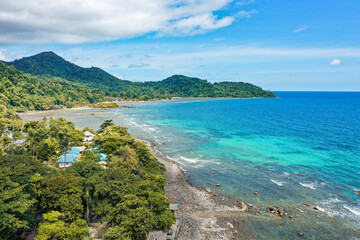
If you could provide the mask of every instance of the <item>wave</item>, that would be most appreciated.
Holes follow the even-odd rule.
[[[301,186],[309,188],[313,190],[316,190],[315,185],[317,184],[315,183],[309,183],[307,184],[299,182],[299,183]]]
[[[188,158],[181,156],[180,157],[180,158],[188,162],[195,163],[199,162],[201,160],[198,159]]]
[[[272,182],[279,186],[283,186],[284,184],[284,182],[282,182],[274,180],[271,179],[271,183]]]
[[[352,207],[350,207],[346,205],[343,206],[343,207],[348,210],[354,214],[358,216],[360,216],[360,208]]]

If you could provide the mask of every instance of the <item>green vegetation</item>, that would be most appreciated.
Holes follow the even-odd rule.
[[[102,124],[89,148],[98,148],[101,153],[105,153],[109,159],[107,169],[96,162],[97,154],[85,149],[79,160],[66,169],[59,169],[56,162],[61,153],[70,146],[82,145],[84,137],[83,131],[75,128],[74,123],[69,122],[62,118],[28,122],[24,125],[14,111],[0,107],[0,123],[2,134],[0,162],[0,239],[12,239],[36,231],[36,240],[61,239],[82,239],[89,234],[88,224],[96,219],[101,222],[104,227],[102,233],[103,239],[145,239],[152,229],[168,230],[175,221],[175,217],[168,209],[170,202],[164,195],[164,166],[153,156],[145,145],[137,141],[128,133],[126,128],[117,126],[109,119]],[[26,138],[26,143],[20,146],[16,146],[11,138]],[[41,221],[36,224],[36,220],[42,217]]]
[[[25,74],[0,62],[0,104],[4,105],[17,111],[34,110],[48,110],[63,107],[72,107],[79,106],[104,100],[104,93],[100,91],[86,88],[78,84],[72,83],[58,78],[48,79],[42,79]]]
[[[97,108],[115,108],[120,107],[117,103],[113,102],[103,102],[105,103],[101,103],[91,104],[90,107]]]
[[[180,75],[175,75],[164,80],[156,82],[132,82],[119,79],[98,68],[83,68],[69,62],[52,52],[44,52],[33,56],[24,58],[7,63],[22,71],[33,75],[50,78],[55,77],[65,79],[72,82],[80,84],[91,89],[99,89],[105,93],[105,95],[120,98],[124,100],[142,100],[167,99],[174,97],[229,97],[238,98],[261,97],[275,97],[275,94],[269,91],[265,91],[259,87],[248,83],[238,82],[222,82],[213,84],[198,78],[192,78]]]

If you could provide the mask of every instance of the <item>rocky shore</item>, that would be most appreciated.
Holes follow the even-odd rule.
[[[255,237],[250,235],[246,230],[247,219],[249,218],[249,208],[247,204],[243,202],[236,204],[226,203],[213,194],[205,190],[193,186],[188,180],[185,173],[181,169],[179,164],[165,158],[156,150],[155,145],[147,141],[141,141],[147,144],[151,151],[166,168],[166,196],[174,203],[179,204],[179,208],[176,212],[177,219],[181,219],[181,224],[177,235],[175,239],[181,240],[198,239],[255,239]]]

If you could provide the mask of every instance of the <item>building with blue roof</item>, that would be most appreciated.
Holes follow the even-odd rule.
[[[102,150],[98,147],[94,147],[89,150],[95,153],[98,153],[98,156],[96,156],[95,161],[98,162],[103,165],[106,165],[108,160],[107,155],[104,153],[100,151]]]
[[[65,155],[65,151],[59,158],[58,163],[60,168],[65,168],[69,167],[75,162],[79,160],[80,155],[84,149],[84,147],[72,147],[67,150]]]

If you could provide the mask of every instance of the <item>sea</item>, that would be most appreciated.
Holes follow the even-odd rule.
[[[135,108],[96,110],[92,109],[66,110],[47,112],[47,116],[58,117],[62,116],[75,123],[80,128],[87,126],[97,128],[106,119],[113,119],[115,123],[128,127],[133,136],[154,142],[159,152],[170,159],[179,163],[188,176],[192,184],[222,196],[229,201],[246,201],[263,214],[250,216],[245,226],[256,239],[298,239],[300,232],[304,234],[303,239],[360,239],[360,197],[357,193],[360,189],[360,92],[275,92],[278,98],[228,99],[181,99],[170,101],[127,103]],[[266,212],[268,206],[275,206],[285,209],[293,218],[275,216]]]

